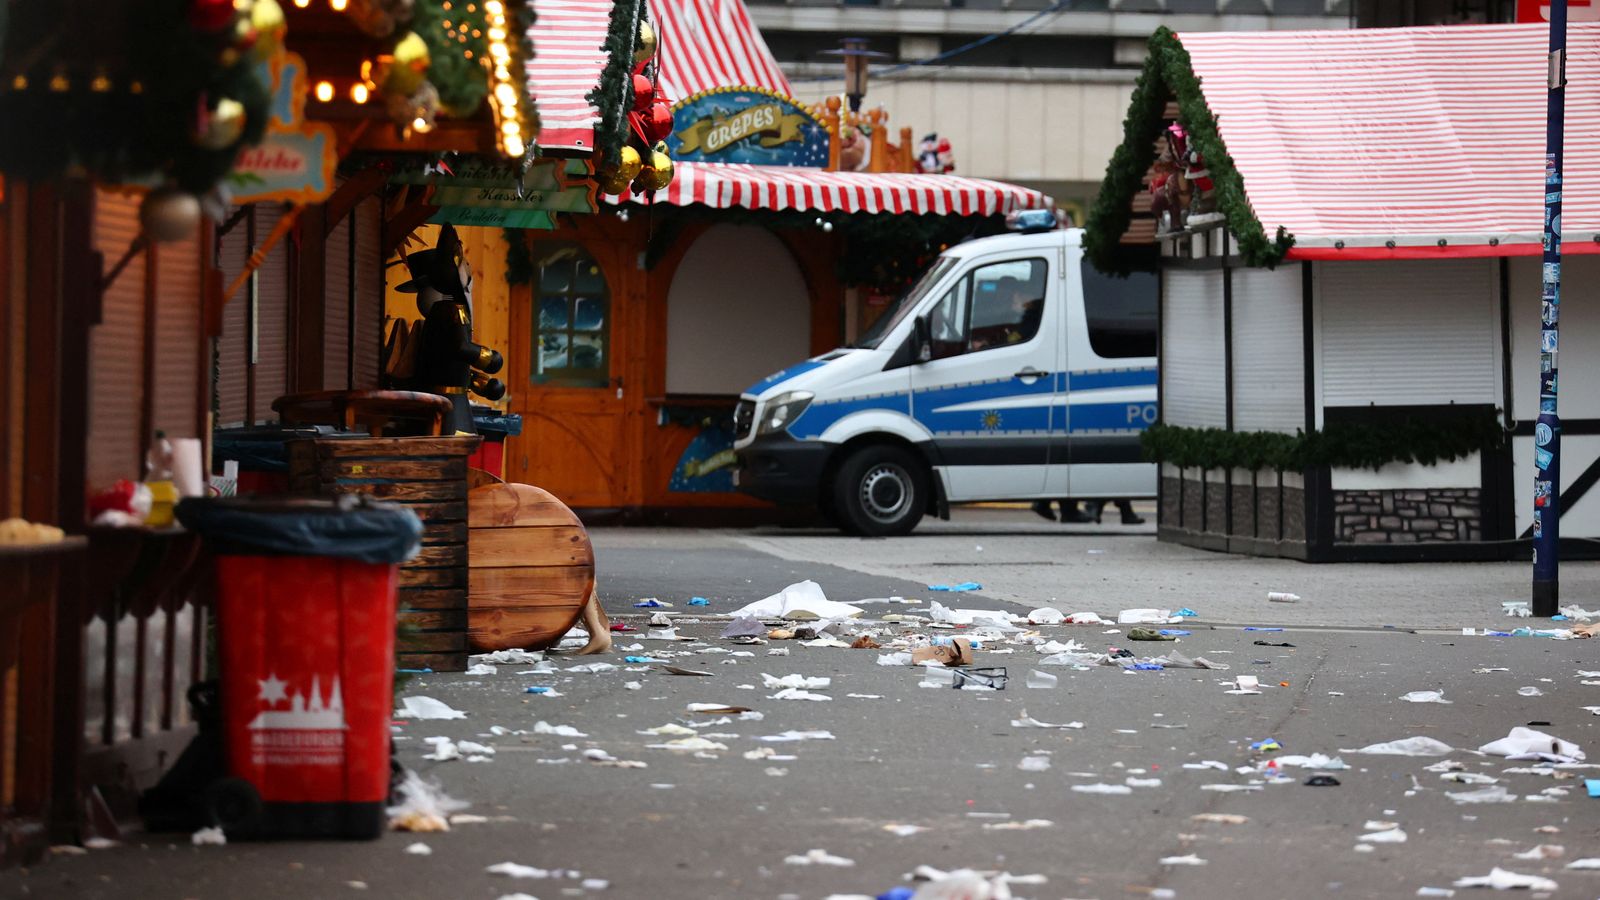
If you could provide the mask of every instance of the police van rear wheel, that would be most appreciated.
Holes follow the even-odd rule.
[[[860,449],[846,459],[837,472],[833,485],[833,504],[844,529],[851,533],[872,536],[904,535],[912,531],[922,517],[926,504],[926,476],[923,466],[910,452],[894,446],[875,446]]]

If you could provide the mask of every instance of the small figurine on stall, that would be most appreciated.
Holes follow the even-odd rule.
[[[1188,207],[1185,212],[1183,224],[1192,226],[1219,219],[1215,214],[1214,183],[1199,151],[1194,147],[1182,125],[1175,122],[1167,128],[1167,140],[1172,152],[1175,163],[1181,170],[1188,189]]]
[[[930,133],[924,136],[919,146],[916,161],[917,171],[924,174],[948,174],[955,169],[952,145],[948,138],[942,138],[936,133]]]
[[[418,307],[423,316],[411,389],[448,396],[454,406],[442,429],[445,434],[475,434],[468,394],[469,390],[494,402],[505,395],[505,385],[498,379],[489,377],[503,368],[503,357],[498,351],[476,344],[472,339],[471,287],[473,273],[452,225],[442,225],[435,248],[410,254],[405,260],[412,278],[396,290],[418,295]]]

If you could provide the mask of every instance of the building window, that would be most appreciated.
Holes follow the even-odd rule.
[[[604,387],[609,381],[609,292],[601,267],[588,252],[576,244],[565,243],[535,247],[537,270],[533,343],[535,348],[531,379],[536,384],[578,387]]]

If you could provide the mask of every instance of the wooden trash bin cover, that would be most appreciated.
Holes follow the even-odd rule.
[[[516,648],[543,649],[554,645],[577,622],[596,582],[592,545],[583,524],[566,505],[541,488],[523,484],[493,484],[473,489],[468,495],[469,641],[474,653]]]

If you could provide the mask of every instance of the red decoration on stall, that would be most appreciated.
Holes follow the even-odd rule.
[[[641,74],[632,76],[634,93],[633,110],[641,112],[648,110],[655,98],[655,86],[649,78]]]
[[[642,130],[647,143],[653,146],[657,142],[664,141],[671,133],[674,122],[671,106],[665,100],[656,100],[652,105],[647,113],[641,114],[642,124]]]

